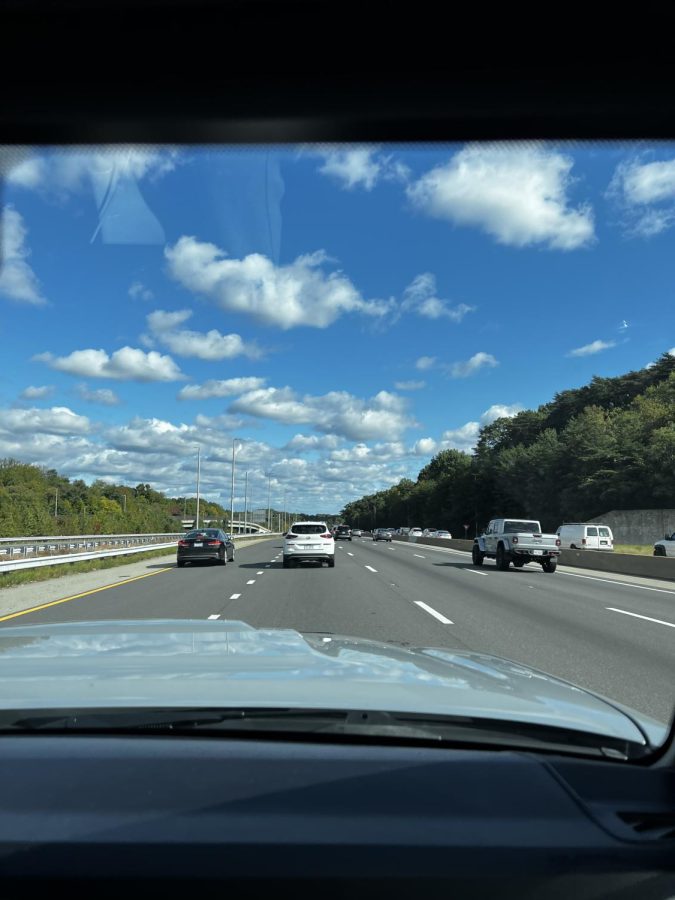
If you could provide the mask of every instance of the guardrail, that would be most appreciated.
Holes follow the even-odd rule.
[[[560,565],[581,568],[596,571],[652,578],[668,581],[675,581],[675,558],[659,557],[591,550],[582,551],[572,550],[561,550],[558,560]],[[474,540],[453,539],[449,540],[417,537],[410,538],[405,535],[393,535],[395,540],[470,552]]]
[[[84,560],[139,553],[157,549],[169,549],[175,547],[183,532],[150,534],[94,535],[55,536],[0,538],[0,573],[37,567],[66,564]],[[253,534],[235,536],[236,543],[259,539],[262,535]],[[264,536],[277,537],[277,533]],[[64,553],[64,549],[72,551]]]

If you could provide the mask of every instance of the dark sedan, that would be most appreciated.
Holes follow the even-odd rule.
[[[222,565],[234,560],[234,544],[230,536],[221,530],[213,528],[207,528],[200,530],[194,530],[188,533],[178,541],[177,552],[177,566],[182,567],[187,562],[193,562],[207,560],[217,561]]]
[[[377,541],[384,540],[382,541],[392,542],[392,534],[390,530],[385,528],[377,528],[373,533],[372,541]]]

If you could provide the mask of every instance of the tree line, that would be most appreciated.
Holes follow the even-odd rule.
[[[473,454],[451,449],[440,451],[419,473],[416,480],[404,479],[392,487],[350,502],[342,509],[343,520],[355,527],[388,527],[411,526],[446,528],[456,537],[473,536],[492,518],[506,515],[539,519],[544,529],[553,532],[563,521],[586,521],[614,509],[675,508],[675,356],[666,353],[650,367],[611,378],[594,377],[588,385],[556,394],[552,401],[534,410],[525,410],[512,417],[498,419],[482,428]]]

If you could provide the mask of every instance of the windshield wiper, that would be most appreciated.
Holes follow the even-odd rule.
[[[478,717],[345,709],[251,708],[154,708],[65,711],[0,712],[0,732],[44,732],[74,734],[130,734],[169,735],[200,734],[226,737],[260,733],[280,738],[307,737],[333,739],[339,737],[374,740],[431,742],[436,746],[474,747],[585,755],[621,760],[635,759],[648,755],[652,749],[649,744],[560,726]]]

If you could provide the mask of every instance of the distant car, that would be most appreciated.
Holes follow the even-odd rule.
[[[435,536],[436,538],[447,539],[452,539],[452,535],[449,531],[445,530],[440,530],[436,532]]]
[[[334,535],[335,540],[341,539],[352,540],[352,530],[349,526],[343,525],[339,525],[336,529]]]
[[[436,529],[424,529],[422,533],[422,536],[427,537],[434,537],[438,534]]]
[[[360,537],[364,534],[363,533],[361,529],[352,529],[352,536]]]
[[[229,561],[234,561],[234,552],[235,546],[231,536],[219,529],[207,528],[205,529],[196,529],[185,534],[183,538],[179,539],[177,547],[177,567],[182,567],[188,562],[195,562],[209,560],[218,562],[224,566]]]
[[[384,528],[377,528],[373,533],[372,537],[373,541],[377,541],[384,540],[382,541],[392,542],[392,534],[388,529]]]
[[[415,527],[410,529],[408,533],[409,537],[419,537],[423,536],[423,533],[421,528],[420,528]]]
[[[311,561],[326,562],[329,567],[335,567],[335,541],[333,535],[325,522],[315,521],[294,522],[284,536],[283,555],[283,568],[289,568],[299,562]]]
[[[671,534],[666,534],[663,540],[654,543],[653,556],[675,557],[675,531]]]

